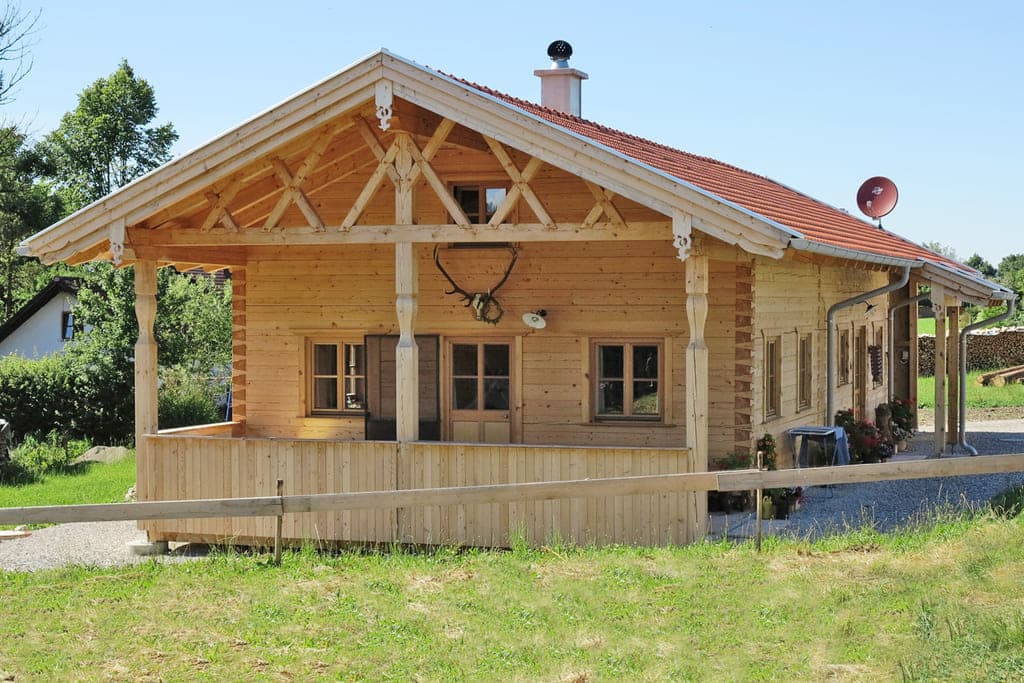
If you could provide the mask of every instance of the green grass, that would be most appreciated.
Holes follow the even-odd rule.
[[[75,568],[26,574],[0,573],[3,617],[0,621],[0,671],[17,680],[432,680],[896,680],[1022,680],[1024,671],[1024,519],[988,514],[945,517],[919,529],[885,536],[867,528],[814,543],[770,540],[760,555],[750,545],[704,544],[683,548],[517,549],[512,551],[354,552],[328,557],[307,550],[286,554],[280,568],[263,557],[226,553],[182,565],[149,564],[110,570]]]
[[[918,335],[930,335],[934,336],[935,332],[935,318],[918,318]]]
[[[113,464],[85,463],[74,467],[73,471],[45,474],[40,481],[18,486],[0,486],[0,507],[13,507],[117,502],[122,501],[126,491],[135,483],[135,457],[131,456],[121,461]]]
[[[977,378],[982,372],[976,371],[968,373],[966,385],[967,389],[966,400],[968,408],[1013,407],[1024,406],[1024,384],[1010,384],[999,387],[995,386],[983,386],[977,383]],[[924,408],[932,407],[934,403],[934,377],[920,376],[918,386],[918,393],[919,407]]]

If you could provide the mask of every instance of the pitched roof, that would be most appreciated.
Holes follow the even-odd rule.
[[[835,247],[884,256],[938,263],[968,275],[982,277],[977,271],[893,233],[878,227],[773,180],[714,159],[685,152],[575,116],[508,95],[478,84],[462,81],[466,84],[485,93],[692,184],[800,233],[808,240]]]
[[[80,286],[80,282],[77,278],[65,277],[55,277],[51,282],[20,308],[0,327],[0,341],[4,340],[56,296],[61,293],[76,294]]]

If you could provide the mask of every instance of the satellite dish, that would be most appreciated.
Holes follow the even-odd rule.
[[[522,317],[524,324],[533,329],[544,329],[546,325],[545,315],[546,317],[546,311],[542,310],[537,310],[539,311],[526,313]]]
[[[863,213],[871,218],[879,220],[879,227],[881,227],[880,218],[887,215],[895,208],[898,198],[898,192],[895,184],[890,179],[880,176],[867,179],[860,187],[857,193],[857,205]]]

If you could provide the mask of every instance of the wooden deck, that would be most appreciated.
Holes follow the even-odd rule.
[[[139,501],[169,500],[276,495],[276,480],[284,480],[284,495],[394,490],[692,472],[688,449],[642,448],[606,448],[417,442],[413,443],[239,438],[229,436],[238,427],[228,424],[196,433],[147,435],[139,459]],[[283,537],[289,541],[333,544],[341,542],[448,544],[506,548],[518,534],[535,546],[557,539],[570,543],[658,545],[691,543],[702,536],[701,522],[707,516],[703,495],[683,492],[496,504],[480,504],[284,515]],[[140,522],[153,540],[267,544],[274,536],[274,518],[232,518]]]

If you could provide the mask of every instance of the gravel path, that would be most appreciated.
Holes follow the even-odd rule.
[[[1024,485],[1024,473],[1013,473],[850,484],[830,488],[814,487],[805,490],[805,502],[778,531],[785,534],[812,538],[827,532],[868,523],[883,531],[888,531],[927,515],[937,508],[951,506],[959,509],[983,504],[999,493],[1014,486]],[[1024,421],[1014,419],[974,423],[966,438],[982,455],[1024,453]],[[913,440],[907,455],[901,454],[896,458],[914,459],[923,457],[931,451],[933,432],[929,430],[920,432]],[[970,457],[963,453],[947,454],[942,457]]]

